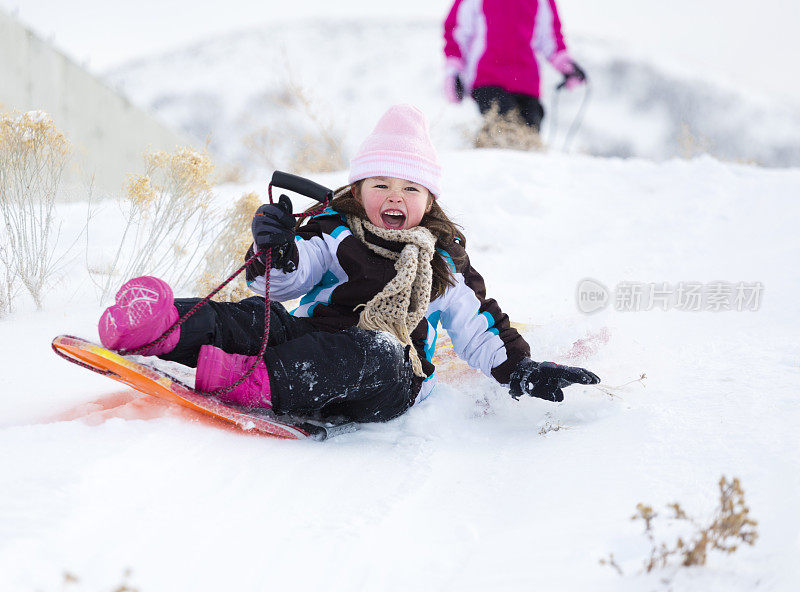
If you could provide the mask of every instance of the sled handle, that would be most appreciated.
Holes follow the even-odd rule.
[[[285,189],[313,199],[321,203],[329,202],[333,197],[333,191],[330,189],[305,178],[299,176],[276,170],[272,175],[271,184],[273,186]]]

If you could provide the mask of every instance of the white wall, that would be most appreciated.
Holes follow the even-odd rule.
[[[0,10],[0,110],[41,110],[50,114],[56,125],[69,139],[76,157],[68,178],[69,184],[82,183],[94,174],[95,195],[119,192],[129,174],[142,170],[142,154],[148,149],[173,150],[176,146],[190,144],[189,140],[171,130],[115,92],[30,31],[8,14]]]

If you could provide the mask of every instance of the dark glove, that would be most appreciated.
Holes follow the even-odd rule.
[[[526,394],[549,401],[562,402],[564,397],[562,389],[574,383],[585,384],[596,384],[600,382],[600,378],[584,368],[564,366],[550,362],[537,363],[529,358],[523,358],[512,373],[509,388],[513,398],[518,399],[522,394]]]
[[[258,250],[275,247],[290,242],[295,236],[295,219],[292,214],[292,203],[288,196],[281,194],[278,204],[266,204],[259,207],[253,218],[251,226],[254,242]]]

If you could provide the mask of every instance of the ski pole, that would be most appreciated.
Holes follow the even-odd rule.
[[[585,83],[585,88],[584,95],[577,113],[569,127],[562,146],[561,152],[567,152],[577,132],[582,124],[586,108],[589,102],[591,91],[591,83],[584,73],[582,78]],[[557,118],[559,99],[560,93],[567,84],[569,77],[565,76],[561,83],[555,87],[555,93],[551,109],[551,118],[548,130],[548,143],[555,142],[557,131]]]

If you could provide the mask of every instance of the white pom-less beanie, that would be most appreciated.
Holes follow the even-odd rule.
[[[401,178],[423,185],[435,196],[439,195],[442,170],[437,155],[430,138],[428,123],[422,111],[412,105],[402,104],[390,107],[378,122],[371,134],[364,140],[355,156],[350,160],[350,173],[348,182],[352,183],[369,177],[382,176]]]

